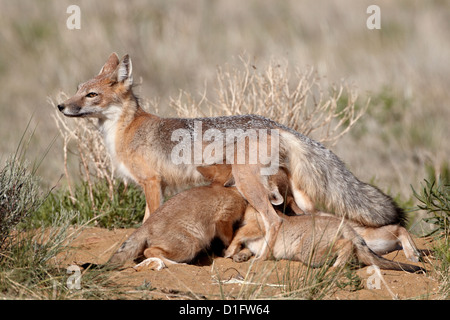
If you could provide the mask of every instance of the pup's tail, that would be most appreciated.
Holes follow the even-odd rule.
[[[137,258],[142,255],[144,251],[148,246],[148,241],[145,232],[146,230],[141,227],[134,232],[121,246],[111,257],[105,265],[111,268],[118,268],[122,266],[127,260],[133,260]]]
[[[378,227],[390,224],[399,224],[403,226],[405,222],[405,215],[402,209],[397,206],[393,199],[385,194],[375,187],[360,181],[346,168],[344,163],[332,152],[319,143],[307,137],[287,128],[283,128],[280,133],[280,140],[281,160],[288,169],[291,175],[291,183],[294,190],[299,189],[312,199],[314,203],[323,205],[330,212],[370,227]],[[296,203],[302,203],[301,199],[296,199]]]
[[[415,265],[398,262],[392,261],[379,256],[370,249],[366,244],[362,237],[358,236],[352,239],[356,249],[356,254],[359,261],[360,262],[366,265],[377,265],[380,269],[391,270],[404,271],[414,273],[419,271],[426,272],[426,269]]]

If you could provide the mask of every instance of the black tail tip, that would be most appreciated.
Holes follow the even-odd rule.
[[[118,269],[120,266],[121,265],[109,264],[111,263],[99,264],[91,263],[87,262],[89,263],[83,263],[77,264],[81,269],[86,270],[99,270],[110,271]]]
[[[81,268],[85,270],[90,269],[100,269],[104,266],[100,264],[91,263],[87,262],[89,263],[84,263],[77,265]]]
[[[417,273],[417,274],[421,273],[425,274],[429,271],[428,270],[420,266],[412,265],[406,264],[408,265],[401,265],[399,266],[403,269],[402,270],[412,273]]]

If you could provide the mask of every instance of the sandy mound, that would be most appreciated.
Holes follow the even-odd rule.
[[[204,253],[191,265],[174,265],[160,271],[146,270],[137,272],[132,268],[133,262],[128,262],[121,271],[109,271],[114,281],[122,286],[129,293],[131,298],[172,299],[244,299],[249,298],[276,299],[317,297],[329,299],[386,299],[399,298],[432,299],[438,285],[428,274],[411,274],[400,271],[381,270],[381,279],[371,267],[365,267],[356,271],[356,275],[339,277],[341,289],[334,286],[335,290],[326,291],[319,286],[318,289],[305,289],[306,284],[303,279],[307,274],[307,269],[301,263],[288,261],[259,261],[251,260],[245,263],[236,263],[229,259],[218,257],[211,258],[211,254]],[[68,266],[76,262],[104,263],[121,244],[133,231],[133,229],[123,229],[109,230],[98,228],[86,228],[73,243],[73,250],[64,254],[62,264]],[[384,257],[396,261],[410,263],[405,257],[402,251],[396,251]],[[426,239],[416,239],[417,246],[422,249],[429,248],[431,243]],[[423,264],[428,270],[432,267],[428,264]],[[321,297],[321,289],[327,292]],[[309,276],[316,279],[322,275]]]

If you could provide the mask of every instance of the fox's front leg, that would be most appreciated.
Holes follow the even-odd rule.
[[[161,179],[158,175],[153,177],[146,180],[142,183],[145,195],[146,201],[146,207],[143,222],[147,220],[151,213],[153,213],[162,203],[163,198],[162,194],[162,190]]]
[[[245,213],[244,225],[239,228],[236,232],[230,244],[225,252],[225,258],[232,258],[236,262],[240,262],[247,261],[251,257],[252,253],[248,248],[241,248],[246,242],[251,241],[257,240],[263,238],[265,233],[264,226],[260,225],[260,221],[257,216],[259,214],[252,206],[248,206]]]
[[[264,260],[269,258],[274,247],[277,235],[282,223],[282,218],[279,217],[272,206],[268,196],[269,192],[263,184],[259,165],[244,165],[236,164],[232,166],[232,171],[235,181],[236,187],[243,196],[248,202],[261,216],[265,231],[265,238],[264,246],[258,259]]]
[[[235,236],[228,247],[225,251],[224,256],[226,258],[231,258],[237,253],[240,251],[244,240],[243,241],[243,237],[242,232],[238,232],[243,228],[239,229],[238,230]]]

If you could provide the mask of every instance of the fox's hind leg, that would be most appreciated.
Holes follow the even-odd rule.
[[[333,265],[333,267],[342,266],[346,264],[350,259],[354,251],[354,247],[350,239],[341,239],[337,240],[335,245],[337,249],[338,255],[337,259]]]
[[[316,212],[314,203],[310,197],[302,190],[296,187],[291,183],[291,187],[292,193],[294,197],[296,206],[300,207],[301,211],[302,211],[307,214],[312,214]]]
[[[138,264],[133,267],[136,271],[142,271],[147,269],[150,270],[154,270],[158,271],[163,269],[167,267],[161,258],[151,257],[144,260]]]
[[[277,215],[269,199],[270,191],[263,185],[262,178],[260,171],[261,167],[257,165],[246,165],[236,164],[232,166],[232,171],[235,181],[236,187],[246,200],[258,211],[262,218],[266,232],[265,237],[266,239],[264,248],[259,258],[263,260],[269,258],[270,252],[274,246],[278,232],[282,222],[282,218]]]
[[[227,221],[221,221],[216,224],[216,230],[217,236],[223,243],[226,247],[229,246],[233,238],[233,225],[231,222]]]
[[[414,262],[418,262],[422,254],[421,253],[416,246],[411,236],[407,230],[403,227],[399,226],[398,229],[398,238],[401,242],[406,258]]]

